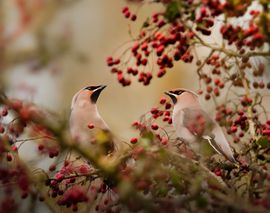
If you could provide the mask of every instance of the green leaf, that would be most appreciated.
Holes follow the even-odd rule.
[[[183,188],[181,184],[181,177],[179,176],[180,175],[175,172],[177,171],[171,170],[170,175],[170,180],[175,188],[176,188],[177,191],[180,192],[184,189]]]
[[[168,4],[165,12],[165,18],[169,20],[170,22],[173,21],[180,16],[179,8],[178,7],[178,3],[174,1],[172,1],[172,2]]]
[[[165,184],[160,185],[160,183],[157,188],[156,195],[156,196],[161,197],[165,197],[168,193],[168,186],[167,188]]]
[[[190,15],[190,18],[193,22],[195,20],[196,16],[195,11],[192,11]]]
[[[270,142],[267,137],[263,136],[259,138],[256,143],[262,147],[263,148],[270,148]]]

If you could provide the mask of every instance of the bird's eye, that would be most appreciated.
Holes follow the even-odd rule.
[[[174,91],[175,94],[180,95],[185,91],[182,90],[178,90]]]

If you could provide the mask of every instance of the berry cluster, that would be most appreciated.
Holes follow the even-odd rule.
[[[71,206],[73,211],[77,211],[78,209],[78,208],[77,204],[82,202],[86,202],[88,201],[88,197],[87,197],[85,192],[84,191],[81,187],[74,185],[76,186],[71,187],[64,192],[60,193],[62,194],[62,197],[58,200],[58,204],[61,206],[66,206],[67,208]]]
[[[262,126],[261,130],[260,130],[262,135],[267,137],[270,142],[270,120],[267,120],[265,124],[262,124]]]
[[[73,160],[66,160],[62,163],[58,165],[54,164],[50,165],[48,174],[51,174],[49,179],[46,180],[45,184],[49,189],[49,197],[56,199],[59,206],[64,206],[68,208],[72,209],[72,211],[77,211],[80,209],[79,204],[84,202],[84,204],[89,203],[92,205],[96,205],[95,208],[97,212],[104,212],[112,210],[110,207],[110,204],[115,201],[111,198],[112,190],[113,185],[107,181],[102,179],[98,174],[95,168],[90,166],[87,162],[84,162],[81,158],[77,158]],[[100,197],[98,201],[97,200],[98,197]]]
[[[216,120],[217,121],[223,126],[227,129],[227,134],[231,135],[233,136],[233,140],[235,143],[240,141],[240,138],[243,138],[249,132],[245,131],[248,129],[249,125],[247,114],[248,114],[247,109],[245,105],[245,103],[244,102],[242,107],[235,107],[237,106],[233,104],[231,108],[228,104],[225,108],[225,105],[221,105],[217,107]],[[254,107],[253,114],[253,118],[255,122],[258,117],[257,117],[255,108]]]
[[[181,60],[187,63],[192,63],[193,57],[188,50],[189,46],[187,41],[193,37],[193,33],[186,29],[183,24],[179,22],[175,22],[172,24],[166,20],[164,13],[156,13],[152,15],[151,20],[146,21],[143,28],[140,33],[139,37],[133,42],[132,46],[128,48],[130,56],[115,59],[111,56],[107,58],[107,65],[112,67],[111,72],[117,74],[117,79],[123,86],[127,86],[131,84],[130,76],[137,76],[137,80],[145,85],[149,85],[153,76],[153,69],[157,69],[152,66],[153,59],[158,66],[158,70],[155,75],[160,78],[167,73],[167,69],[174,67],[174,61],[178,61]],[[129,10],[125,7],[123,10],[125,14],[129,14]],[[133,64],[135,64],[137,68],[132,68]],[[126,66],[127,63],[131,66]]]
[[[242,88],[246,87],[251,82],[254,89],[261,89],[270,88],[270,82],[265,82],[264,76],[265,70],[263,63],[253,64],[249,62],[250,58],[244,58],[240,61],[235,62],[231,60],[226,60],[227,56],[213,52],[211,52],[207,59],[203,62],[197,60],[197,70],[201,84],[200,83],[201,89],[197,92],[201,95],[204,94],[205,100],[209,100],[212,96],[213,98],[219,97],[223,90],[229,92],[227,85],[231,85],[234,87],[231,89],[238,88]],[[236,67],[236,69],[229,69],[232,67],[232,63],[237,63],[239,67]],[[251,97],[246,97],[240,102],[247,102],[247,103],[253,100],[247,100]]]
[[[107,65],[111,67],[111,72],[117,75],[118,82],[124,86],[129,86],[132,82],[132,78],[136,77],[137,81],[145,85],[149,85],[154,75],[160,78],[166,74],[168,70],[174,66],[175,62],[180,61],[187,63],[191,63],[196,55],[196,47],[199,45],[205,46],[211,49],[217,49],[202,64],[201,59],[197,59],[197,65],[202,69],[204,64],[210,64],[215,67],[212,74],[220,75],[222,68],[228,70],[231,66],[232,60],[231,56],[237,56],[241,58],[243,63],[247,63],[249,59],[248,55],[252,55],[252,51],[262,48],[267,41],[264,30],[261,29],[259,20],[263,19],[263,15],[261,10],[248,10],[252,1],[241,1],[233,3],[229,1],[210,0],[204,1],[191,1],[161,1],[164,5],[165,10],[160,12],[156,12],[144,22],[137,38],[133,39],[131,43],[119,57],[111,56],[107,58]],[[203,36],[210,36],[217,19],[223,12],[227,18],[220,28],[220,33],[224,42],[223,47],[218,48],[203,41]],[[242,18],[245,14],[248,17],[244,25],[234,23],[234,19]],[[122,11],[126,18],[133,17],[128,7],[124,7]],[[200,78],[204,78],[206,82],[209,82],[209,76],[206,72],[207,76],[199,75]],[[217,97],[220,94],[219,89],[216,88],[212,90]],[[222,80],[220,87],[223,88],[226,81]],[[240,50],[234,53],[234,45]],[[220,57],[214,62],[208,62],[215,59],[214,57]],[[206,99],[210,99],[210,95],[206,94]],[[212,91],[210,86],[207,91]],[[193,14],[192,16],[187,14]]]
[[[163,146],[168,145],[170,138],[169,134],[167,132],[170,127],[171,127],[172,123],[172,117],[171,119],[172,113],[171,109],[172,107],[170,101],[163,97],[160,98],[159,106],[157,107],[151,107],[153,108],[149,112],[142,116],[140,121],[134,121],[132,125],[135,129],[139,130],[141,136],[142,136],[147,132],[152,132],[155,137],[160,144],[165,145]],[[135,138],[131,138],[130,143],[135,144],[138,142],[138,138],[134,137]]]
[[[136,14],[131,14],[131,13],[128,7],[124,7],[122,10],[122,12],[125,18],[129,19],[129,17],[131,21],[135,21],[137,18]]]
[[[251,22],[249,27],[246,29],[241,28],[243,27],[238,26],[234,26],[231,24],[223,25],[220,30],[220,32],[223,36],[224,39],[227,40],[229,45],[235,44],[238,48],[248,47],[250,50],[254,50],[256,48],[262,47],[262,46],[265,42],[265,38],[263,34],[259,32],[259,27],[255,25]]]
[[[0,181],[1,187],[0,191],[1,195],[0,202],[0,211],[17,212],[21,209],[19,203],[28,198],[32,194],[33,190],[31,183],[31,177],[30,177],[27,169],[20,160],[18,156],[15,152],[3,154],[1,149],[0,170]],[[2,147],[4,141],[0,137],[0,143]]]
[[[0,192],[9,197],[12,195],[15,199],[19,193],[22,199],[26,199],[30,194],[35,193],[32,187],[32,180],[30,177],[30,172],[18,155],[18,150],[24,143],[42,139],[42,142],[39,142],[38,149],[40,153],[46,153],[50,158],[58,156],[59,152],[59,148],[54,141],[48,139],[51,135],[48,130],[40,125],[35,124],[36,119],[40,119],[41,113],[37,109],[37,107],[28,103],[23,103],[22,101],[15,99],[9,99],[5,104],[1,104],[0,117],[0,149],[1,155],[6,157],[0,159],[0,170],[1,176],[0,180],[4,190]],[[0,202],[2,202],[2,207],[7,203],[4,195]],[[15,201],[10,200],[10,201],[17,209]],[[44,200],[44,196],[40,196],[40,201]],[[28,136],[30,138],[23,139],[21,138]],[[8,205],[6,211],[11,208]]]

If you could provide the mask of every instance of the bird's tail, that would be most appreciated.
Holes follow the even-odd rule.
[[[216,125],[215,126],[215,127],[212,132],[213,132],[214,136],[213,138],[208,138],[208,141],[213,148],[219,153],[221,154],[227,159],[233,163],[238,163],[234,157],[233,153],[228,141],[225,136],[220,126]]]
[[[222,154],[225,158],[233,163],[238,163],[234,157],[233,153],[230,147],[228,146],[221,147],[214,139],[208,139],[208,141],[210,144],[215,150],[216,151],[220,154]]]

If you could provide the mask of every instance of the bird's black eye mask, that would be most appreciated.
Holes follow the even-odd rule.
[[[90,97],[90,99],[92,103],[96,103],[99,96],[101,92],[106,86],[107,85],[101,85],[97,86],[89,86],[83,89],[88,90],[89,90],[93,92]]]
[[[170,93],[178,95],[180,95],[186,91],[182,90],[173,90],[175,91],[170,91]]]
[[[175,91],[170,91],[167,93],[165,94],[169,95],[175,105],[177,102],[177,96],[181,95],[181,94],[186,91],[182,90],[173,90]]]
[[[89,87],[85,87],[84,89],[92,91],[100,87],[101,86],[87,86]]]

